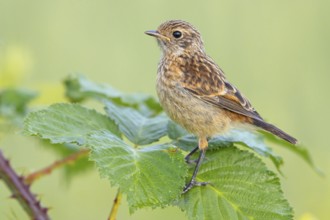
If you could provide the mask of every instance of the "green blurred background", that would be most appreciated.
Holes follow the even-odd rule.
[[[322,0],[307,1],[295,0],[289,1],[285,0],[267,1],[262,0],[190,1],[167,0],[113,1],[62,0],[54,1],[10,1],[0,0],[0,88],[15,86],[37,90],[40,94],[39,98],[34,102],[34,106],[46,106],[52,103],[64,101],[63,88],[61,82],[69,73],[82,73],[94,81],[107,83],[125,92],[143,92],[155,95],[155,83],[157,63],[160,56],[160,52],[154,39],[143,34],[145,30],[154,29],[163,21],[171,19],[184,19],[195,25],[202,33],[207,51],[226,73],[228,78],[245,94],[264,117],[299,139],[302,144],[308,148],[315,162],[325,172],[325,177],[320,177],[304,162],[294,154],[278,146],[273,149],[283,156],[285,161],[283,172],[285,176],[282,180],[283,189],[296,214],[296,219],[330,219],[330,193],[330,148],[326,139],[329,134],[330,55],[330,1]],[[41,199],[43,204],[51,208],[50,214],[53,219],[106,219],[109,212],[116,190],[110,186],[106,180],[101,179],[95,170],[91,170],[67,182],[59,170],[34,184],[32,189]],[[59,158],[39,146],[36,140],[22,136],[14,129],[0,134],[0,147],[18,171],[25,174],[43,167]],[[129,215],[125,200],[120,208],[118,219],[185,219],[184,213],[176,208],[137,211],[134,215]],[[0,181],[0,219],[28,219],[16,201],[8,198],[10,194],[4,185]]]

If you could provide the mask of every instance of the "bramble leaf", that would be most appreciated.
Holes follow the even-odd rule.
[[[270,158],[276,167],[278,171],[280,171],[280,167],[283,163],[283,159],[278,155],[273,152],[271,148],[270,148],[265,144],[263,139],[261,135],[249,131],[239,130],[234,129],[224,135],[215,136],[209,140],[209,148],[218,147],[231,146],[235,143],[241,143],[245,146],[253,150],[262,156]],[[172,143],[173,145],[177,146],[186,151],[190,151],[197,146],[198,142],[196,137],[192,135],[187,133],[183,128],[171,121],[168,126],[168,133],[169,137],[173,140]]]
[[[87,78],[81,75],[74,75],[67,78],[64,82],[66,89],[66,96],[72,101],[82,101],[88,98],[92,98],[100,100],[107,99],[105,100],[110,100],[116,104],[122,106],[131,107],[137,110],[142,114],[146,116],[153,116],[159,114],[162,110],[160,105],[155,98],[149,95],[140,93],[126,94],[121,92],[106,84],[96,83],[87,79]]]
[[[211,183],[203,187],[194,187],[187,193],[183,195],[177,204],[186,212],[189,220],[200,220],[205,219],[209,220],[246,219],[262,220],[266,219],[279,220],[287,220],[293,218],[293,212],[287,201],[284,197],[280,187],[280,183],[278,177],[272,172],[268,170],[263,162],[253,154],[246,151],[241,151],[234,147],[225,147],[207,151],[205,160],[197,176],[197,181]]]
[[[309,152],[304,146],[298,144],[296,145],[291,144],[268,133],[264,132],[264,134],[267,139],[268,140],[274,143],[291,151],[300,157],[316,172],[320,175],[324,175],[323,171],[315,165]]]
[[[105,129],[111,131],[114,135],[120,136],[120,132],[114,122],[106,116],[99,113],[94,110],[88,109],[77,104],[61,104],[54,104],[43,110],[29,113],[24,122],[24,128],[23,130],[25,134],[38,136],[44,139],[49,139],[53,143],[75,143],[82,146],[85,143],[86,135],[91,132],[97,130],[103,130]]]
[[[119,97],[123,94],[110,86],[106,84],[98,84],[92,81],[88,80],[85,76],[81,75],[73,75],[68,77],[64,80],[64,84],[66,88],[66,95],[71,101],[78,102],[90,97],[99,98],[115,98]]]
[[[189,134],[186,130],[176,123],[171,120],[168,121],[167,129],[168,137],[173,140],[177,140]]]
[[[41,137],[49,140],[53,143],[63,143],[59,145],[66,151],[71,152],[70,146],[78,147],[83,144],[91,149],[90,159],[95,162],[102,176],[108,178],[113,186],[118,186],[127,197],[131,212],[143,207],[163,207],[174,204],[185,210],[190,220],[237,219],[293,219],[293,211],[283,196],[278,178],[273,172],[269,171],[259,157],[251,152],[251,150],[262,156],[270,158],[278,170],[283,163],[282,158],[273,152],[265,143],[261,135],[243,130],[233,130],[225,135],[213,137],[209,141],[209,148],[196,180],[211,183],[204,187],[195,187],[185,194],[181,194],[185,183],[192,173],[195,164],[190,164],[190,174],[187,175],[188,168],[180,149],[189,151],[196,147],[198,142],[196,137],[188,133],[184,129],[167,118],[158,103],[152,96],[140,94],[125,94],[107,85],[93,82],[82,76],[74,76],[66,79],[67,96],[74,101],[82,101],[86,99],[101,101],[105,104],[106,116],[76,104],[55,104],[45,109],[31,113],[26,118],[24,124],[24,133]],[[300,156],[315,169],[307,149],[283,143],[285,147],[291,150]],[[157,145],[153,144],[166,134],[171,139],[170,143]],[[133,143],[134,148],[119,138],[122,133]],[[83,167],[79,165],[73,169],[73,173],[79,172]],[[242,151],[243,147],[248,147],[249,151]],[[154,145],[140,148],[140,145]]]
[[[28,111],[27,110],[27,104],[33,99],[37,96],[37,93],[29,90],[19,89],[6,89],[1,91],[0,92],[0,118],[2,117],[7,118],[11,120],[15,123],[17,124],[21,124],[22,120],[22,119]]]
[[[163,207],[170,204],[173,200],[178,199],[184,186],[185,178],[187,172],[187,168],[180,150],[171,145],[160,145],[142,148],[142,149],[133,148],[125,143],[120,139],[107,131],[97,131],[90,135],[88,139],[88,146],[92,148],[91,158],[96,164],[100,172],[102,177],[107,177],[113,186],[119,186],[122,192],[126,194],[131,213],[138,208],[147,207]]]
[[[163,114],[158,115],[154,117],[148,117],[144,116],[134,109],[133,108],[117,106],[110,101],[105,101],[106,111],[109,117],[114,120],[119,127],[120,131],[133,143],[137,145],[144,145],[152,143],[158,140],[167,134],[167,128],[168,118]]]
[[[215,137],[212,141],[216,142],[225,142],[240,143],[249,148],[253,150],[260,155],[266,157],[270,158],[279,172],[280,172],[280,166],[283,165],[283,161],[282,157],[281,157],[272,151],[272,149],[265,144],[262,134],[254,133],[246,130],[242,130],[234,129],[227,134],[223,136],[219,136]]]

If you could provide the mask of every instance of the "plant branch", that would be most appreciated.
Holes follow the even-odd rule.
[[[84,156],[87,156],[89,152],[89,150],[85,149],[78,151],[60,160],[56,161],[50,165],[42,169],[32,173],[25,177],[25,180],[24,180],[26,184],[30,185],[36,180],[44,176],[48,175],[52,173],[52,171],[65,165],[73,163],[80,158]]]
[[[108,220],[116,220],[117,215],[120,203],[121,203],[122,196],[122,192],[121,194],[119,187],[117,193],[117,194],[114,200],[112,208],[110,214],[108,218]]]
[[[41,206],[40,201],[37,200],[35,195],[31,193],[28,185],[24,183],[23,177],[18,176],[16,172],[11,168],[9,161],[5,158],[0,149],[0,177],[5,183],[12,193],[12,197],[17,199],[20,204],[30,217],[31,219],[38,220],[46,220],[50,219],[47,213],[48,209]]]

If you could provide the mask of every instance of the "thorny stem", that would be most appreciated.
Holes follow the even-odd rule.
[[[3,180],[12,193],[12,197],[17,199],[20,204],[30,217],[31,219],[36,220],[50,220],[49,216],[47,214],[47,208],[42,207],[39,200],[38,202],[35,195],[31,193],[29,186],[25,184],[23,178],[17,175],[10,165],[9,161],[5,158],[0,149],[0,179],[4,179]]]
[[[121,194],[120,189],[118,189],[117,194],[114,200],[112,208],[110,214],[108,218],[108,220],[116,220],[117,215],[120,203],[121,203],[122,196],[122,192]]]
[[[89,152],[89,150],[84,149],[72,154],[67,157],[60,160],[56,161],[50,165],[42,169],[32,173],[25,177],[25,183],[29,185],[33,183],[36,180],[51,173],[54,170],[68,164],[73,163],[78,159],[84,156],[87,156]]]

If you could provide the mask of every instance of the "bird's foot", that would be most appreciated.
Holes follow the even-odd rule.
[[[184,188],[182,194],[183,192],[183,194],[187,192],[192,188],[195,186],[205,186],[211,183],[207,182],[198,182],[195,180],[191,180]]]
[[[188,165],[189,164],[197,163],[198,160],[197,159],[195,160],[191,160],[190,157],[199,149],[198,146],[196,147],[190,152],[185,156],[185,161]]]
[[[190,159],[190,157],[185,157],[185,162],[188,164],[196,164],[197,163],[197,159],[193,159],[195,160]]]

